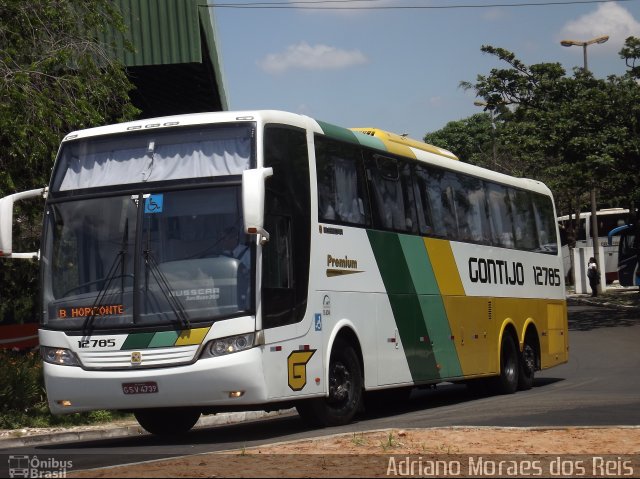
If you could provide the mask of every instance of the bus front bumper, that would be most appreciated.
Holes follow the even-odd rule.
[[[56,365],[44,362],[45,382],[49,404],[52,414],[63,414],[101,409],[112,410],[130,410],[159,407],[181,407],[242,406],[266,403],[268,394],[262,367],[261,349],[259,347],[225,356],[201,359],[192,364],[165,368],[109,371],[95,370],[85,370],[79,367]]]

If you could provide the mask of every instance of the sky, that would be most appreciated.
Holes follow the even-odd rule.
[[[303,114],[344,127],[376,127],[421,140],[425,133],[441,129],[450,121],[460,120],[483,110],[474,105],[475,93],[460,88],[460,81],[474,82],[478,75],[487,75],[492,68],[507,67],[494,57],[480,52],[482,44],[508,49],[525,63],[559,62],[570,74],[573,68],[583,66],[583,49],[577,46],[563,47],[559,42],[564,39],[584,41],[603,35],[611,37],[606,43],[590,45],[587,49],[589,69],[599,78],[625,73],[627,67],[618,54],[628,36],[640,36],[640,0],[607,2],[563,0],[314,0],[244,0],[215,0],[214,14],[221,65],[230,110],[277,109]],[[290,8],[255,8],[256,1],[264,5]],[[253,8],[237,7],[253,3]],[[319,7],[305,10],[293,7]]]

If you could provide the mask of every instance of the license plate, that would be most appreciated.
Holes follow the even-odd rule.
[[[143,394],[158,393],[158,387],[156,382],[140,382],[138,383],[122,383],[122,389],[124,394]]]

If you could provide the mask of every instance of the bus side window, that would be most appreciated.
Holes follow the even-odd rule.
[[[509,188],[509,195],[511,202],[514,222],[515,244],[516,248],[533,251],[538,249],[538,237],[536,229],[535,218],[533,214],[531,198],[529,192]]]
[[[470,210],[468,220],[471,237],[473,241],[482,244],[491,244],[491,233],[490,222],[487,207],[487,202],[485,196],[484,184],[481,180],[473,177],[468,177],[461,180],[464,185],[467,192],[468,200],[470,206]]]
[[[455,203],[454,196],[454,188],[449,184],[444,183],[440,191],[440,199],[444,215],[443,215],[445,235],[448,239],[457,240],[458,238],[458,233]]]
[[[392,158],[384,157],[373,153],[366,161],[367,175],[373,199],[372,204],[374,226],[383,229],[407,232],[418,232],[416,210],[411,206],[413,202],[413,195],[409,165]]]
[[[551,199],[540,194],[532,193],[534,212],[540,247],[540,251],[545,253],[556,254],[558,250],[558,241],[556,233],[556,225],[553,206]],[[564,228],[560,229],[562,235]]]
[[[336,222],[348,224],[365,225],[369,223],[368,207],[365,200],[365,189],[360,161],[361,157],[358,148],[316,135],[315,141],[316,147],[316,166],[318,182],[318,217],[320,221]]]
[[[458,232],[458,238],[463,241],[467,241],[485,244],[490,244],[490,228],[486,206],[484,187],[482,181],[476,178],[470,176],[456,175],[451,174],[454,179],[451,183],[455,191],[455,201]]]
[[[513,221],[510,203],[506,187],[493,183],[486,183],[486,192],[491,220],[493,243],[497,246],[511,248],[515,246],[514,238]]]
[[[287,289],[291,288],[293,283],[292,276],[291,217],[271,215],[267,218],[268,222],[265,226],[270,235],[269,248],[269,253],[264,255],[263,267],[264,271],[262,287],[266,288],[281,289]]]
[[[420,165],[415,165],[415,190],[416,203],[418,206],[418,215],[420,230],[421,234],[446,237],[446,230],[444,222],[445,217],[441,200],[440,181],[443,175],[443,171]]]

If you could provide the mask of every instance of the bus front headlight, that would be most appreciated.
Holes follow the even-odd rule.
[[[73,366],[79,366],[79,362],[77,356],[71,351],[67,349],[51,347],[41,346],[40,350],[43,361],[49,363],[58,365]]]
[[[204,357],[216,357],[225,355],[250,349],[254,346],[254,340],[255,336],[254,333],[240,335],[227,337],[218,339],[211,341],[205,351]]]

